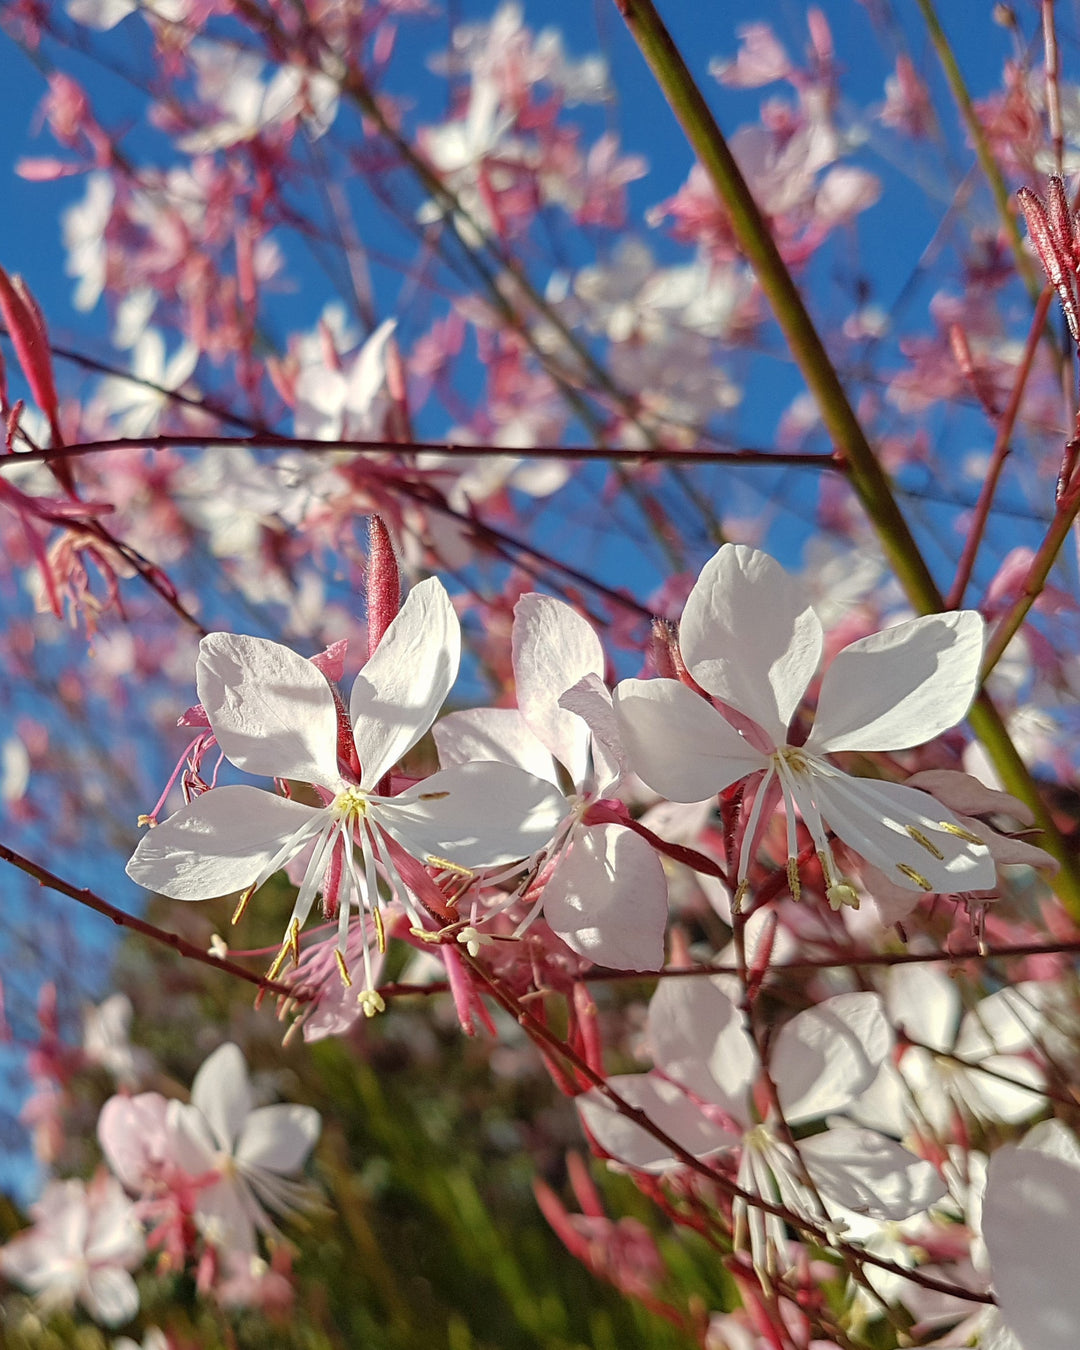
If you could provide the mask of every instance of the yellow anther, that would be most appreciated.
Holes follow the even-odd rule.
[[[916,884],[922,890],[928,892],[932,892],[934,888],[930,882],[913,868],[903,863],[896,863],[895,865],[898,871]]]
[[[386,1007],[384,999],[378,991],[365,988],[358,996],[357,1002],[361,1005],[365,1017],[370,1018],[379,1013],[384,1012]]]
[[[157,819],[153,815],[141,814],[137,818],[137,823],[140,827],[145,826],[153,827],[157,825]]]
[[[293,965],[298,966],[300,957],[299,942],[300,925],[298,918],[294,916],[291,922],[289,932],[288,943],[292,959]]]
[[[271,964],[266,973],[266,979],[271,980],[275,980],[280,972],[290,951],[290,940],[286,938],[279,952]]]
[[[339,949],[335,948],[334,953],[342,983],[347,988],[351,988],[352,982],[345,959],[342,953]]]
[[[749,888],[748,882],[745,879],[738,884],[732,900],[731,907],[733,914],[737,914],[741,912],[742,905]]]
[[[231,924],[235,926],[243,916],[254,892],[254,886],[248,886],[241,894],[232,916],[231,920]]]
[[[376,905],[372,911],[377,940],[377,949],[380,954],[384,954],[386,950],[386,942],[384,924],[381,909]]]
[[[789,887],[793,900],[797,902],[801,899],[801,883],[799,875],[797,858],[789,857],[787,861],[787,878]]]
[[[982,845],[985,841],[972,832],[952,822],[938,822],[938,826],[941,830],[972,844],[977,845]]]
[[[929,852],[939,861],[945,861],[945,854],[930,840],[920,831],[914,827],[908,824],[906,830],[910,837],[918,844]]]
[[[471,878],[475,876],[475,872],[471,869],[435,855],[429,854],[426,858],[426,862],[429,866],[433,866],[460,876]]]
[[[447,798],[451,794],[447,791],[439,791],[419,794],[418,800],[423,801],[441,800]]]

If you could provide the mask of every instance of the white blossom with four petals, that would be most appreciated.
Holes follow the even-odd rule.
[[[330,683],[314,665],[284,646],[259,638],[214,633],[202,640],[197,668],[198,693],[221,750],[234,766],[250,773],[311,784],[323,804],[315,806],[243,785],[219,786],[203,794],[142,837],[126,871],[139,884],[174,899],[195,900],[255,890],[307,846],[311,849],[285,939],[294,943],[333,862],[340,867],[339,948],[344,954],[351,903],[373,914],[379,906],[379,874],[418,924],[423,920],[393,858],[396,850],[427,865],[474,869],[505,865],[532,855],[547,842],[563,815],[563,798],[549,783],[504,764],[470,762],[439,772],[395,795],[384,795],[383,780],[429,729],[458,673],[460,626],[446,591],[436,579],[416,585],[353,684],[348,719],[360,773],[354,773],[340,755],[339,706]]]
[[[727,544],[706,564],[686,601],[680,628],[681,655],[692,679],[725,710],[673,679],[625,680],[614,691],[614,705],[630,765],[650,787],[673,801],[698,802],[753,774],[760,779],[743,838],[737,876],[744,881],[765,810],[780,797],[787,815],[789,867],[793,893],[798,894],[796,816],[801,817],[815,844],[832,906],[856,902],[856,893],[834,862],[828,830],[904,889],[951,894],[994,887],[995,865],[985,844],[928,794],[898,783],[849,776],[827,758],[832,753],[898,751],[920,745],[959,723],[977,691],[985,624],[974,610],[919,617],[851,643],[835,656],[822,680],[813,729],[804,744],[792,744],[788,730],[821,661],[823,626],[797,583],[770,555],[745,546]]]
[[[255,1108],[246,1063],[237,1045],[227,1042],[207,1058],[193,1080],[190,1102],[170,1101],[165,1115],[173,1162],[192,1178],[211,1177],[209,1183],[199,1189],[194,1218],[209,1241],[225,1253],[255,1252],[255,1231],[274,1232],[267,1209],[283,1214],[298,1207],[311,1192],[296,1179],[321,1132],[321,1117],[314,1108],[290,1102]]]

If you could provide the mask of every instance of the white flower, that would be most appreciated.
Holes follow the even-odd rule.
[[[115,993],[96,1006],[88,1005],[83,1014],[83,1051],[88,1061],[105,1069],[122,1085],[131,1087],[147,1076],[153,1067],[152,1057],[144,1050],[131,1046],[130,1031],[133,1009],[130,999],[124,993]]]
[[[588,622],[567,605],[548,596],[529,593],[515,605],[512,645],[514,677],[519,709],[477,709],[448,715],[434,730],[442,764],[460,764],[479,757],[518,766],[558,787],[560,777],[572,787],[564,802],[561,822],[540,865],[554,864],[543,882],[542,904],[548,925],[574,950],[596,962],[618,969],[655,970],[662,962],[667,910],[667,888],[662,864],[651,846],[631,829],[616,823],[584,823],[589,804],[611,793],[622,772],[609,695],[603,685],[604,656],[600,641]]]
[[[429,729],[457,675],[461,641],[457,617],[442,584],[433,578],[416,585],[353,685],[348,715],[319,669],[286,647],[262,639],[215,633],[202,640],[197,668],[198,693],[222,752],[235,766],[250,773],[311,784],[324,805],[314,806],[244,786],[217,786],[144,835],[126,870],[135,881],[170,898],[195,900],[254,890],[307,846],[312,847],[285,939],[293,945],[329,869],[336,869],[339,909],[339,949],[344,953],[351,903],[374,914],[379,905],[379,872],[418,924],[422,920],[400,871],[412,863],[472,869],[506,864],[532,855],[548,841],[562,814],[562,798],[550,785],[509,766],[476,762],[440,772],[394,796],[383,795],[382,780]]]
[[[1075,1138],[1058,1122],[1048,1122],[1032,1131],[1020,1146],[1008,1145],[995,1152],[990,1159],[982,1211],[982,1227],[990,1262],[993,1288],[1004,1325],[996,1328],[995,1350],[1075,1350],[1080,1322],[1080,1261],[1077,1244],[1077,1215],[1080,1211],[1080,1155]]]
[[[693,680],[727,709],[731,720],[684,684],[668,679],[623,681],[614,692],[615,708],[630,764],[648,785],[673,801],[700,801],[753,774],[761,777],[743,839],[738,874],[744,880],[765,810],[782,797],[788,823],[789,870],[794,895],[798,895],[796,815],[801,817],[815,843],[832,906],[855,902],[855,893],[834,862],[828,830],[903,888],[944,894],[994,887],[994,863],[986,846],[930,795],[893,782],[851,778],[825,757],[838,751],[896,751],[922,744],[959,722],[976,692],[984,635],[984,621],[972,610],[918,618],[849,644],[835,657],[822,681],[813,730],[802,746],[789,742],[789,726],[817,669],[823,649],[823,627],[798,585],[769,555],[744,546],[724,545],[703,569],[687,600],[679,633],[683,658]]]
[[[932,1166],[880,1133],[830,1118],[828,1129],[799,1141],[797,1158],[772,1110],[758,1122],[753,1102],[762,1071],[757,1050],[734,998],[738,987],[727,978],[662,980],[650,1004],[647,1031],[657,1068],[646,1074],[613,1076],[608,1085],[687,1151],[699,1158],[738,1152],[737,1184],[745,1191],[782,1204],[793,1213],[821,1224],[841,1208],[878,1220],[900,1220],[926,1208],[945,1192]],[[846,1111],[870,1084],[891,1050],[892,1039],[879,996],[870,992],[839,995],[794,1016],[772,1042],[768,1067],[786,1125],[796,1126]],[[583,1119],[594,1138],[612,1156],[640,1170],[661,1173],[682,1165],[677,1157],[594,1089],[576,1100]],[[769,1269],[788,1246],[782,1220],[736,1199],[734,1215],[747,1232],[756,1267]]]
[[[914,1128],[926,1127],[941,1140],[951,1138],[957,1111],[976,1120],[1017,1124],[1044,1109],[1046,1100],[1040,1090],[1046,1075],[1028,1056],[1035,1049],[1046,1022],[1040,1009],[1042,986],[1032,981],[1004,988],[984,998],[962,1016],[961,992],[955,981],[938,967],[912,964],[889,971],[885,999],[891,1022],[917,1044],[906,1047],[897,1065],[888,1065],[859,1110],[868,1123],[889,1122],[889,1128],[898,1129],[906,1116]]]
[[[199,1190],[194,1214],[201,1230],[223,1252],[254,1252],[256,1230],[273,1231],[266,1208],[285,1214],[305,1198],[306,1188],[294,1180],[319,1136],[322,1118],[314,1108],[293,1103],[254,1108],[244,1055],[235,1044],[225,1043],[204,1062],[193,1081],[190,1103],[169,1102],[167,1124],[172,1135],[172,1159],[193,1179],[216,1173],[216,1179]]]
[[[95,1320],[106,1326],[118,1326],[133,1319],[139,1308],[139,1290],[129,1272],[142,1261],[145,1251],[144,1236],[133,1207],[115,1178],[101,1173],[88,1187],[81,1180],[52,1181],[31,1211],[35,1226],[0,1249],[0,1272],[35,1295],[44,1309],[70,1308],[78,1301]]]

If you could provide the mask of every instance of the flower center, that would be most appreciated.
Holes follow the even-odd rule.
[[[355,824],[366,814],[368,803],[368,793],[355,785],[350,785],[337,794],[331,805],[331,810],[335,818],[348,824]]]

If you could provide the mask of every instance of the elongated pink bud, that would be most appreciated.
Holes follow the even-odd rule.
[[[369,557],[367,589],[368,638],[369,656],[374,652],[400,607],[400,576],[391,538],[385,524],[378,515],[369,517]]]
[[[0,266],[0,312],[12,342],[16,356],[35,401],[48,420],[54,449],[64,444],[59,422],[59,408],[46,327],[39,307],[20,276],[10,277]],[[64,460],[56,460],[49,467],[68,493],[74,493],[74,484],[70,468]]]

